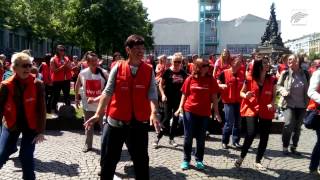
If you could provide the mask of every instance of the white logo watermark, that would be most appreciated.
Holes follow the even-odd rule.
[[[291,18],[290,21],[292,25],[307,25],[308,21],[308,17],[309,15],[306,9],[294,9],[296,10],[292,10],[291,14]]]

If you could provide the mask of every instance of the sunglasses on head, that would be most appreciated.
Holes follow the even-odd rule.
[[[25,64],[21,64],[20,67],[25,68],[31,68],[32,66],[32,64],[27,63]]]

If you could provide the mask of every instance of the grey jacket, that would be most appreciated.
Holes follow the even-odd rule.
[[[293,81],[293,72],[289,67],[289,70],[283,71],[280,76],[277,85],[277,93],[278,91],[280,95],[280,99],[278,105],[283,108],[286,108],[288,104],[287,102],[287,98],[291,95],[289,94],[288,96],[284,97],[280,94],[280,92],[283,88],[284,89],[290,93],[291,86]],[[299,73],[302,75],[305,86],[304,87],[304,106],[306,107],[309,101],[309,98],[307,94],[308,89],[309,85],[309,77],[305,74],[309,72],[305,71],[301,69],[300,68]]]

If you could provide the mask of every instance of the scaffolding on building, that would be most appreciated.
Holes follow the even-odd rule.
[[[217,54],[217,48],[219,43],[218,36],[219,27],[219,23],[221,20],[221,1],[219,0],[199,0],[199,47],[198,54],[201,56],[206,56],[212,54]]]

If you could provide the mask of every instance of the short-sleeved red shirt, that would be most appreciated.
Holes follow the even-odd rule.
[[[196,78],[189,76],[185,81],[181,89],[182,93],[186,96],[186,100],[183,108],[185,112],[190,112],[200,116],[210,116],[211,114],[211,98],[214,93],[218,93],[219,92],[219,88],[217,83],[215,79],[211,76],[202,77]]]

